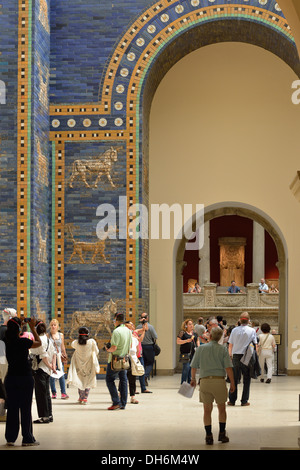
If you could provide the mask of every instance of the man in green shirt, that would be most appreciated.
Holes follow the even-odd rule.
[[[106,376],[106,383],[112,399],[112,404],[108,409],[110,410],[125,409],[127,402],[128,389],[127,384],[127,370],[114,371],[111,366],[112,356],[125,357],[129,352],[132,340],[132,332],[124,325],[124,315],[119,313],[115,314],[115,324],[116,326],[114,330],[110,341],[111,345],[108,349],[106,346],[106,351],[109,352]],[[120,398],[116,387],[115,381],[118,377],[120,381]]]
[[[234,379],[232,366],[232,362],[228,353],[226,346],[217,344],[223,334],[222,328],[215,327],[211,329],[210,337],[210,342],[197,348],[191,363],[192,372],[191,373],[191,386],[196,387],[196,372],[199,368],[200,378],[200,393],[199,397],[204,407],[204,415],[203,419],[206,433],[206,443],[210,445],[213,444],[212,425],[212,419],[211,417],[214,399],[218,405],[219,418],[219,436],[218,440],[224,443],[230,441],[225,431],[227,415],[226,414],[226,403],[228,393],[225,380],[227,372],[230,382],[230,392],[235,389]]]

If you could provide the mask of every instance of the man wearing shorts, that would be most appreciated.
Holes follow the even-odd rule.
[[[203,418],[206,435],[206,442],[209,446],[213,444],[212,426],[212,420],[211,416],[213,407],[213,402],[216,401],[218,407],[219,417],[219,435],[218,440],[223,443],[230,441],[225,431],[226,425],[226,404],[228,393],[225,379],[227,374],[230,381],[230,392],[233,393],[235,386],[231,359],[226,348],[218,343],[223,334],[222,328],[214,327],[211,331],[211,338],[210,342],[197,348],[191,363],[192,373],[191,386],[196,386],[196,373],[198,368],[200,375],[200,391],[199,398],[204,406],[204,414]]]

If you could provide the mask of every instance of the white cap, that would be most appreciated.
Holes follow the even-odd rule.
[[[3,316],[9,316],[9,318],[12,318],[17,316],[17,311],[13,308],[5,308],[3,311]]]

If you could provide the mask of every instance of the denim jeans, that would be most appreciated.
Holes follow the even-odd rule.
[[[146,389],[145,378],[145,374],[143,375],[138,377],[139,379],[139,380],[140,385],[141,389],[142,394]],[[139,359],[142,365],[145,367],[144,364],[144,360],[142,356],[140,356]]]
[[[111,396],[113,406],[119,405],[123,408],[125,408],[127,403],[128,390],[127,385],[127,371],[123,370],[118,372],[112,370],[110,362],[108,363],[106,373],[106,384]],[[120,381],[119,387],[121,398],[119,396],[117,388],[115,384],[115,379],[119,379]]]
[[[229,401],[234,404],[237,399],[238,389],[238,384],[242,375],[243,377],[243,389],[242,393],[241,402],[243,404],[247,403],[249,399],[250,389],[251,377],[250,373],[250,369],[242,363],[241,364],[240,360],[244,354],[234,354],[232,360],[235,385],[235,391],[232,393],[229,392]]]
[[[59,380],[60,390],[61,390],[61,394],[66,394],[65,379],[65,375],[62,375],[58,380]],[[50,377],[50,384],[51,392],[56,394],[56,389],[55,382],[57,379]]]
[[[184,382],[190,383],[191,379],[191,368],[189,360],[188,362],[186,362],[182,363],[182,371],[181,380],[181,384]]]

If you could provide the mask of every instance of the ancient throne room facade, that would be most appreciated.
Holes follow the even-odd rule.
[[[1,234],[1,308],[15,306],[21,316],[35,315],[48,321],[57,317],[68,343],[83,322],[90,327],[100,346],[109,339],[114,312],[121,310],[136,323],[141,311],[149,311],[151,323],[156,327],[162,352],[157,361],[157,374],[173,374],[177,364],[176,333],[184,315],[197,316],[197,307],[184,311],[183,274],[187,238],[174,236],[167,239],[145,237],[143,227],[136,231],[137,214],[141,216],[141,206],[149,213],[154,205],[201,205],[203,226],[220,217],[244,217],[266,232],[276,248],[279,290],[276,329],[280,335],[279,358],[280,369],[296,375],[300,369],[300,326],[298,281],[300,277],[300,211],[298,191],[300,109],[294,96],[299,76],[297,10],[293,2],[269,0],[164,0],[156,2],[146,0],[109,2],[97,0],[12,0],[0,2],[1,122],[0,136]],[[205,278],[207,297],[203,298],[205,315],[215,310],[212,300],[213,279]],[[182,224],[195,230],[196,208]],[[107,217],[108,235],[100,240],[99,225]],[[102,373],[105,369],[106,355],[101,352]],[[252,276],[249,289],[260,280]],[[249,307],[246,302],[233,311]]]

